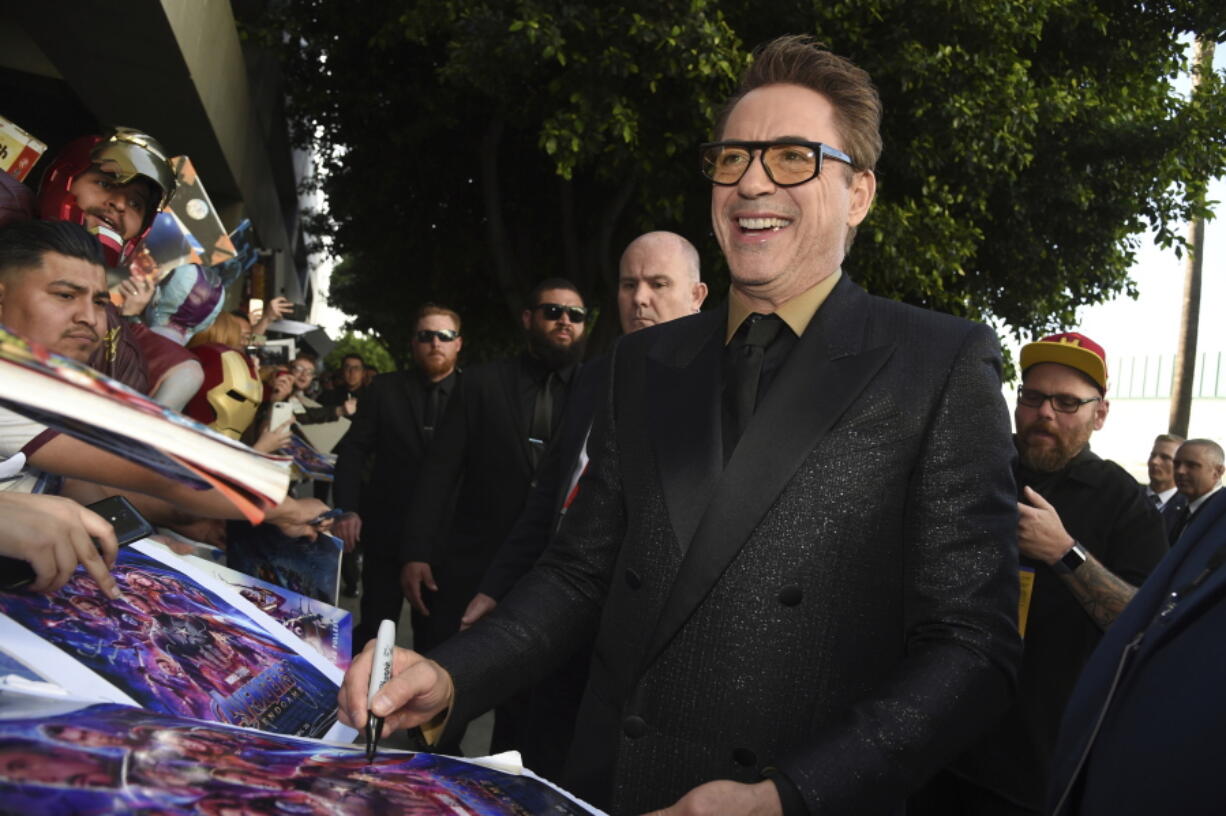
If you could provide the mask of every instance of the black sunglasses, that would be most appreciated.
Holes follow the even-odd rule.
[[[434,338],[438,338],[442,342],[451,342],[457,339],[460,335],[459,331],[447,329],[449,330],[418,330],[415,335],[415,339],[421,343],[430,343]]]
[[[824,158],[836,160],[855,168],[855,163],[848,154],[822,143],[797,140],[773,141],[725,141],[701,144],[700,148],[703,175],[714,184],[722,186],[733,186],[739,183],[752,164],[754,151],[759,151],[759,157],[769,179],[778,187],[789,187],[806,183],[820,175]]]
[[[544,319],[554,321],[559,320],[563,314],[567,315],[572,323],[580,324],[585,322],[587,314],[587,310],[583,307],[567,306],[551,303],[540,303],[533,307],[534,310],[541,310]]]

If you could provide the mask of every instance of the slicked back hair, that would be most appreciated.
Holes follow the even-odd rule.
[[[0,281],[8,281],[15,272],[42,266],[44,255],[50,252],[86,261],[105,269],[105,263],[100,244],[83,226],[66,221],[30,220],[10,224],[0,229]]]
[[[857,170],[874,170],[882,150],[880,131],[882,106],[878,92],[867,72],[824,48],[810,36],[785,35],[760,46],[755,52],[752,63],[743,75],[739,87],[720,112],[715,127],[716,140],[721,138],[730,112],[745,95],[756,88],[776,84],[792,84],[807,88],[824,96],[834,108],[836,125],[844,143],[838,146],[851,157]]]

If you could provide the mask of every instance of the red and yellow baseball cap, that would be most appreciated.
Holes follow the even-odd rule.
[[[1070,367],[1087,375],[1105,396],[1108,381],[1106,355],[1102,347],[1091,339],[1077,332],[1067,332],[1047,336],[1022,347],[1020,355],[1021,369],[1023,373],[1033,365],[1047,362],[1056,363]]]

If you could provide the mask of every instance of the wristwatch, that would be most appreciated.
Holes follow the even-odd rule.
[[[1073,546],[1057,561],[1050,566],[1057,574],[1070,574],[1086,562],[1089,556],[1088,552],[1078,541],[1074,540]]]

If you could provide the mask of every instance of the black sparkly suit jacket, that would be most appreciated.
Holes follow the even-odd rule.
[[[554,543],[487,620],[432,653],[456,680],[453,725],[481,712],[509,691],[508,677],[528,682],[585,639],[596,638],[595,653],[565,782],[580,795],[614,813],[637,813],[668,805],[695,785],[718,778],[752,782],[782,771],[813,813],[901,813],[905,797],[991,723],[1009,702],[1020,648],[1015,625],[1018,587],[1013,446],[1001,391],[999,347],[986,327],[870,296],[846,278],[837,285],[782,366],[725,469],[721,447],[720,398],[726,307],[628,335],[615,347],[607,402],[597,414],[589,444],[591,463],[575,503]]]

